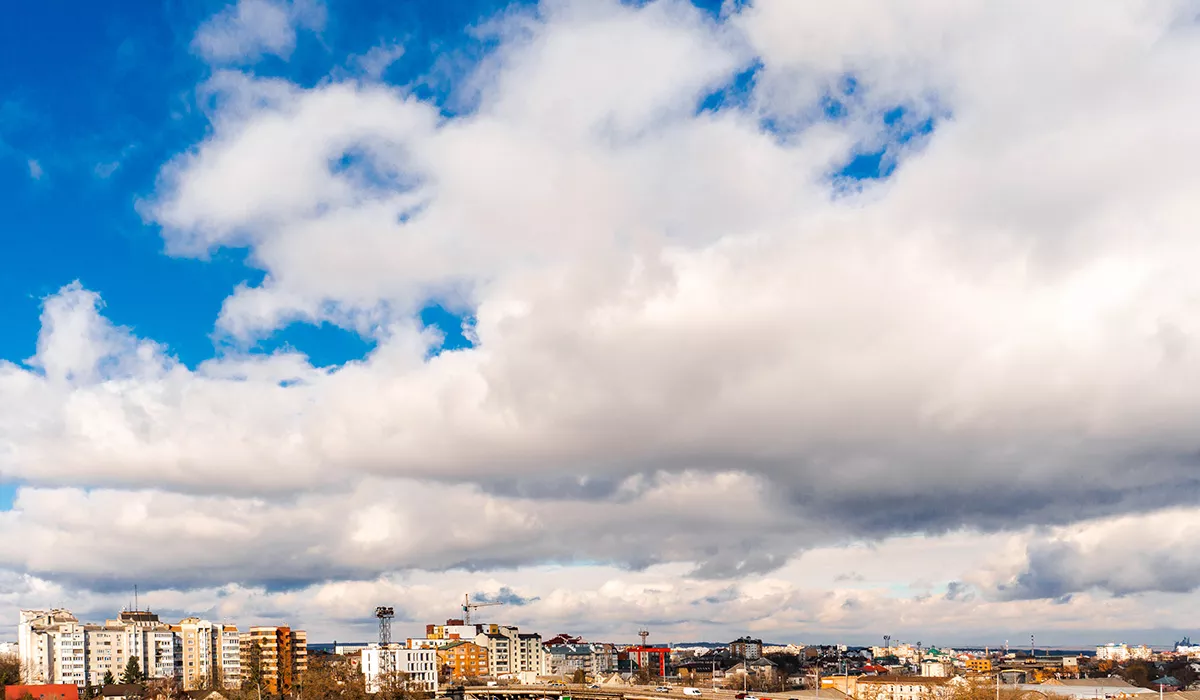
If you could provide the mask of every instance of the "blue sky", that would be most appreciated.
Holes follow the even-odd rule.
[[[194,88],[212,69],[187,49],[197,25],[222,6],[218,3],[138,2],[109,7],[75,2],[67,13],[58,5],[41,3],[25,7],[1,28],[0,107],[0,184],[7,193],[6,255],[11,262],[0,279],[0,314],[7,322],[0,340],[0,358],[20,362],[34,353],[41,299],[75,279],[103,295],[111,320],[164,343],[189,366],[213,356],[212,326],[225,297],[239,283],[257,284],[263,277],[243,250],[222,249],[201,260],[165,256],[157,225],[144,223],[136,208],[137,201],[152,193],[160,165],[202,137],[208,124],[196,103]],[[408,56],[389,70],[388,79],[404,85],[426,75],[438,55],[471,51],[476,41],[466,32],[473,22],[508,6],[502,2],[406,3],[365,1],[341,3],[320,38],[304,35],[290,61],[269,60],[255,67],[259,74],[284,76],[301,84],[312,84],[344,64],[348,55],[366,52],[384,36],[403,37]],[[323,365],[362,355],[365,346],[356,338],[329,327],[323,330],[300,328],[284,332],[262,347],[267,350],[287,342]],[[432,308],[426,320],[437,321],[451,336],[460,335],[454,320]]]
[[[157,608],[255,622],[289,610],[321,638],[362,636],[361,611],[403,599],[408,619],[438,621],[467,592],[529,601],[505,611],[509,621],[616,639],[652,620],[672,639],[729,638],[753,629],[775,640],[875,641],[882,629],[936,643],[987,642],[1034,633],[1067,644],[1198,627],[1200,559],[1189,545],[1200,514],[1194,464],[1197,406],[1195,238],[1195,98],[1176,89],[1199,78],[1190,18],[1139,0],[1103,12],[1031,2],[997,15],[987,3],[828,4],[773,0],[545,0],[540,3],[257,0],[26,4],[9,9],[0,34],[0,516],[0,609],[65,603],[101,617],[136,583]]]

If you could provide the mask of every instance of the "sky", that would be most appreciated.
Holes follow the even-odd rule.
[[[1200,629],[1200,437],[1199,131],[1200,5],[1196,0],[875,2],[545,0],[539,3],[240,0],[234,3],[142,0],[114,5],[65,1],[9,7],[0,29],[0,614],[0,639],[14,639],[18,609],[63,606],[97,621],[138,600],[168,618],[196,614],[241,625],[287,623],[307,629],[313,641],[370,639],[375,605],[395,606],[397,636],[457,615],[462,595],[506,604],[481,611],[484,620],[601,640],[722,641],[749,633],[776,642],[988,644],[1079,646],[1115,641],[1164,645]]]

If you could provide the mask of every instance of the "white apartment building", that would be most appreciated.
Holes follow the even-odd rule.
[[[83,625],[68,611],[59,609],[49,611],[23,610],[20,614],[18,649],[26,683],[44,683],[99,684],[107,671],[118,680],[130,658],[137,659],[139,668],[150,677],[171,677],[177,672],[173,638],[169,630],[150,612],[122,612],[116,620],[109,620],[103,625]]]
[[[1096,656],[1097,660],[1109,660],[1119,662],[1134,660],[1150,660],[1154,653],[1148,646],[1142,645],[1131,647],[1122,643],[1110,643],[1096,648]]]
[[[361,667],[365,682],[367,692],[373,694],[379,692],[382,680],[381,675],[385,670],[405,674],[409,681],[419,683],[427,690],[436,694],[438,690],[438,662],[436,650],[430,649],[410,649],[398,644],[392,644],[383,649],[377,644],[372,644],[361,651]]]
[[[47,610],[21,610],[18,628],[18,654],[22,671],[22,682],[26,684],[56,684],[73,683],[79,685],[84,683],[86,667],[85,645],[83,625],[69,611],[62,609]]]
[[[107,672],[119,680],[130,658],[136,659],[142,672],[151,678],[181,678],[191,689],[203,685],[202,680],[218,667],[227,688],[236,687],[240,682],[239,638],[236,628],[190,618],[173,627],[161,622],[156,614],[146,611],[122,611],[115,620],[108,620],[102,625],[82,625],[69,611],[58,609],[49,611],[21,610],[18,634],[18,655],[22,664],[24,683],[70,683],[78,685],[99,685]]]
[[[1108,660],[1120,662],[1128,661],[1130,658],[1130,650],[1126,644],[1109,643],[1096,648],[1096,658],[1099,660]]]

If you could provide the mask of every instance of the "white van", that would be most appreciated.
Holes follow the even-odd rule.
[[[683,693],[688,696],[701,696],[701,690],[697,688],[693,687],[687,687],[683,689]]]

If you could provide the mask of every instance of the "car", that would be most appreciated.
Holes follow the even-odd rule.
[[[591,684],[587,687],[590,689],[599,689],[602,687],[598,684]]]
[[[656,692],[664,693],[668,693],[671,692],[671,688],[666,686],[659,686],[655,688]]]
[[[702,695],[700,688],[690,687],[685,687],[683,690],[684,695],[691,696],[698,696]]]

